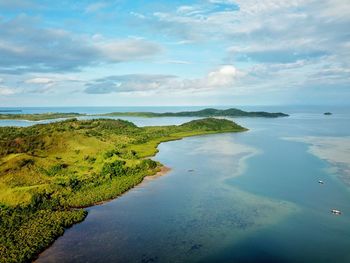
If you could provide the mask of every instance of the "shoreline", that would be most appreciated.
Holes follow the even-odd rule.
[[[77,207],[73,207],[73,209],[81,209],[88,208],[105,204],[106,203],[110,202],[126,194],[133,189],[140,186],[142,184],[152,180],[157,179],[157,178],[165,175],[172,170],[171,168],[163,165],[159,168],[161,169],[155,173],[156,174],[145,176],[142,180],[142,181],[124,192],[112,198],[105,200],[97,202],[87,206]]]
[[[75,225],[83,222],[88,215],[89,207],[101,205],[111,201],[126,193],[133,188],[138,187],[143,183],[155,179],[168,173],[171,169],[157,161],[158,165],[152,170],[148,164],[141,168],[146,170],[137,176],[133,180],[121,179],[121,183],[125,182],[125,184],[118,188],[118,184],[111,184],[106,189],[106,194],[98,196],[95,198],[97,202],[93,202],[94,196],[84,199],[71,202],[71,205],[66,207],[66,210],[73,212],[72,217],[76,213],[85,213],[81,216],[82,220],[75,220],[63,225],[59,222],[56,223],[64,228],[56,236],[52,236],[52,242],[47,242],[47,247],[43,244],[39,244],[41,248],[35,249],[38,253],[31,253],[32,262],[35,262],[40,256],[43,253],[53,245],[57,239],[64,235],[65,231]],[[247,131],[247,129],[238,125],[231,121],[208,118],[201,120],[188,122],[180,126],[176,129],[172,126],[165,126],[169,131],[165,134],[161,133],[160,135],[138,144],[130,144],[127,149],[131,151],[132,150],[138,153],[138,159],[147,159],[151,160],[159,151],[158,147],[161,143],[176,140],[181,140],[187,137],[226,133],[230,133]],[[147,132],[153,132],[153,130],[157,128],[138,128],[143,129]],[[119,121],[120,122],[129,128],[130,124]],[[213,124],[218,125],[218,128],[211,128]],[[56,127],[57,123],[52,125]],[[43,127],[38,126],[38,129]],[[89,191],[85,194],[90,194]],[[66,121],[64,124],[68,125]],[[82,205],[78,206],[80,202]],[[212,129],[206,128],[207,126]]]
[[[145,176],[141,182],[119,195],[113,198],[106,200],[94,203],[88,206],[80,207],[72,207],[72,209],[84,209],[105,204],[114,200],[126,194],[133,189],[140,186],[148,181],[154,180],[169,173],[172,169],[168,166],[162,165],[159,171],[152,175]],[[35,263],[42,253],[43,253],[48,249],[61,237],[65,234],[66,230],[70,229],[76,225],[83,223],[88,215],[88,210],[87,212],[86,210],[87,214],[83,220],[72,225],[64,229],[64,230],[63,234],[59,236],[52,241],[49,246],[48,246],[43,250],[35,257],[33,259],[31,262]]]

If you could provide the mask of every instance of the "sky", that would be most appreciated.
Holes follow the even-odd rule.
[[[72,1],[0,0],[0,106],[123,106],[208,105],[317,105],[321,104],[338,105],[350,105],[350,0],[208,0],[188,1],[172,0],[156,1],[148,0]]]

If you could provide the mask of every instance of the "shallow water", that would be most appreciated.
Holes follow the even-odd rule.
[[[331,169],[331,164],[308,152],[308,143],[283,139],[289,137],[301,138],[310,136],[343,138],[348,141],[350,126],[350,113],[342,110],[329,117],[321,114],[329,109],[314,110],[298,109],[288,118],[269,119],[259,118],[238,118],[237,122],[249,128],[248,132],[193,137],[161,144],[159,154],[154,158],[173,169],[167,175],[146,181],[119,198],[102,205],[89,208],[89,214],[85,221],[71,228],[38,258],[37,262],[335,262],[350,262],[350,190]],[[162,118],[148,119],[138,118],[135,122],[140,125],[181,123],[187,120],[176,118]],[[330,212],[335,207],[343,212],[341,216],[334,216]],[[318,184],[318,180],[323,180],[325,185]]]

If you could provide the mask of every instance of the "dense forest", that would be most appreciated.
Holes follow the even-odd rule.
[[[156,153],[158,144],[164,141],[180,139],[187,136],[216,133],[245,131],[246,129],[229,120],[208,118],[189,122],[178,126],[137,127],[129,121],[100,119],[84,121],[73,119],[47,124],[41,124],[24,128],[12,127],[0,127],[0,256],[1,262],[27,262],[31,260],[41,251],[49,245],[59,236],[63,234],[65,228],[83,220],[88,213],[82,208],[116,197],[141,182],[145,176],[153,175],[161,169],[161,164],[148,158]]]

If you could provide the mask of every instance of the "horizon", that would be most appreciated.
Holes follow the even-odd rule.
[[[330,263],[336,254],[338,263],[350,263],[350,0],[94,0],[71,1],[27,0],[0,0],[0,262],[259,262],[307,262]]]
[[[224,105],[266,106],[279,105],[350,105],[350,35],[346,32],[350,25],[350,8],[346,0],[316,2],[312,0],[280,1],[233,0],[151,1],[83,1],[76,3],[68,1],[53,2],[47,1],[21,0],[12,1],[0,0],[0,83],[0,107],[88,107],[99,107],[105,104],[124,107],[207,105],[217,106]]]
[[[256,104],[234,105],[219,105],[221,104],[213,105],[191,105],[187,104],[185,105],[102,105],[65,105],[59,106],[61,105],[33,106],[0,106],[0,109],[23,108],[39,108],[37,109],[44,108],[192,108],[197,108],[201,107],[212,108],[216,107],[225,108],[236,108],[238,109],[242,107],[286,107],[284,108],[293,107],[336,107],[334,108],[341,107],[350,107],[350,104]]]

